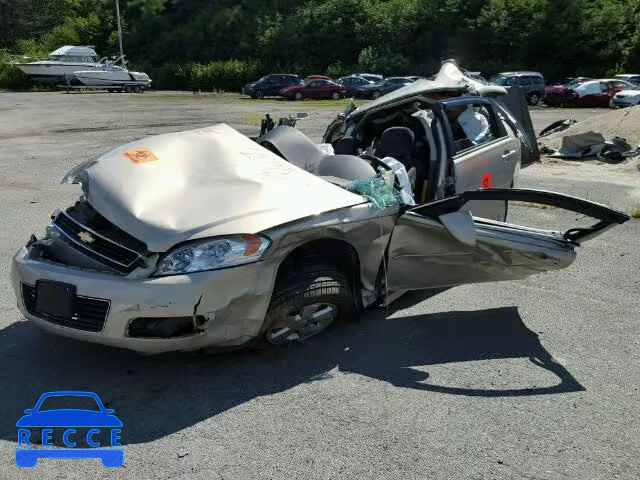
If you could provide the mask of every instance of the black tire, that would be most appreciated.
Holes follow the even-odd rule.
[[[257,90],[254,95],[256,95],[252,98],[263,99],[264,97],[264,92],[261,90]]]
[[[534,106],[538,105],[538,104],[540,101],[541,96],[536,92],[534,92],[529,96],[528,101],[529,105]]]
[[[124,92],[127,93],[132,93],[133,91],[133,87],[129,85],[128,85],[124,87]]]
[[[375,90],[372,95],[372,99],[376,99],[381,97],[382,95],[381,91]]]
[[[304,98],[304,94],[303,96],[302,92],[295,92],[294,96],[294,100],[299,101],[303,100]]]
[[[266,346],[288,345],[300,342],[320,333],[333,324],[355,311],[355,303],[352,288],[345,275],[333,266],[316,265],[307,267],[280,280],[274,290],[266,316],[261,343]],[[317,306],[317,310],[311,311]]]
[[[334,100],[338,100],[342,98],[342,94],[341,96],[340,92],[334,91],[336,92],[333,92],[331,97],[333,101]]]

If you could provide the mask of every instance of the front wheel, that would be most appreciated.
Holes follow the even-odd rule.
[[[312,266],[290,275],[279,282],[274,291],[265,319],[264,343],[271,345],[285,345],[303,341],[323,331],[335,322],[355,311],[355,304],[352,290],[346,277],[339,270],[332,266]]]
[[[302,93],[300,92],[296,92],[294,96],[294,98],[296,101],[300,101],[304,98]]]
[[[380,91],[375,91],[374,93],[373,91],[372,97],[373,99],[377,99],[381,97],[382,95]]]
[[[341,98],[341,94],[339,92],[335,91],[336,92],[333,92],[331,96],[332,100],[339,100]]]
[[[532,93],[529,97],[529,104],[532,106],[537,106],[540,100],[540,96],[536,93]]]

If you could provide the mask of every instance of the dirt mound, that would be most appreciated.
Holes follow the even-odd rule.
[[[557,149],[561,146],[562,136],[584,133],[591,131],[601,133],[605,139],[610,139],[616,136],[625,138],[630,145],[635,148],[640,144],[640,106],[627,108],[618,110],[614,110],[609,113],[597,116],[578,123],[566,130],[539,139],[547,146],[553,149]]]

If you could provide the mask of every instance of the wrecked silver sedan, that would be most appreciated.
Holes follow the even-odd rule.
[[[481,282],[522,279],[541,272],[565,268],[573,262],[578,244],[629,218],[625,215],[591,202],[549,192],[503,188],[512,185],[520,158],[518,133],[491,100],[473,95],[463,100],[479,107],[477,111],[488,113],[489,130],[473,138],[456,139],[445,111],[450,107],[420,94],[421,99],[396,112],[370,108],[370,121],[351,122],[354,138],[372,138],[366,152],[336,153],[316,145],[295,128],[278,126],[254,142],[223,123],[203,129],[149,137],[116,149],[69,172],[66,181],[82,184],[83,194],[76,204],[55,213],[43,239],[33,236],[13,259],[12,280],[21,312],[32,322],[56,334],[148,353],[209,348],[232,348],[259,342],[278,345],[307,339],[335,322],[381,302],[390,301],[406,291]],[[556,232],[505,223],[506,203],[511,200],[549,205],[593,217],[596,224]],[[411,149],[406,147],[407,132],[397,123],[415,118]],[[426,166],[419,172],[413,171],[422,159]]]

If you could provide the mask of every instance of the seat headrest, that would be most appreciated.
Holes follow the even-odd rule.
[[[381,158],[388,156],[399,158],[410,157],[413,151],[415,139],[415,136],[412,130],[406,127],[391,127],[384,131],[376,148],[374,153],[376,157]]]
[[[341,154],[352,155],[357,155],[357,142],[355,138],[351,136],[345,136],[333,143],[334,153],[337,155]]]

